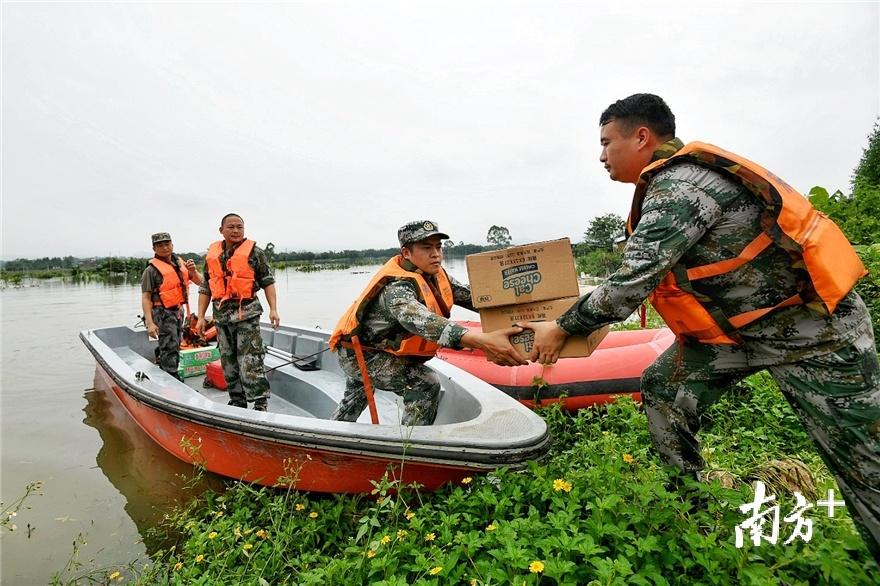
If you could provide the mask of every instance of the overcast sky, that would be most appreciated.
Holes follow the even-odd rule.
[[[150,254],[149,233],[171,231],[177,251],[204,251],[218,236],[219,217],[233,210],[244,216],[248,237],[283,250],[318,250],[394,246],[397,227],[411,219],[432,218],[457,241],[483,243],[491,224],[506,226],[517,243],[569,236],[579,242],[591,218],[608,212],[626,216],[633,186],[611,182],[598,160],[598,116],[614,100],[640,91],[662,95],[675,113],[681,139],[710,141],[761,163],[804,192],[814,185],[846,190],[880,106],[878,3],[603,2],[598,5],[537,2],[350,2],[285,4],[156,4],[3,3],[2,21],[2,258]]]

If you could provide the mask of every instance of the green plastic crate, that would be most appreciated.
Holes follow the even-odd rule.
[[[195,376],[204,375],[206,371],[206,365],[202,364],[203,365],[179,366],[178,371],[178,375],[182,378],[187,378]]]
[[[203,366],[220,358],[219,348],[215,346],[183,349],[179,350],[179,367]],[[202,373],[205,373],[203,368]]]

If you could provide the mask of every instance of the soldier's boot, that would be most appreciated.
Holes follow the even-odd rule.
[[[230,399],[228,405],[247,409],[247,403],[246,398],[243,392],[239,391],[229,391]]]
[[[265,412],[268,408],[268,399],[264,398],[254,400],[254,411],[261,411]]]

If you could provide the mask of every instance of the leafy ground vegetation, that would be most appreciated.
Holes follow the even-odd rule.
[[[808,509],[803,518],[813,521],[810,541],[798,538],[784,545],[795,527],[782,519],[796,506],[792,493],[798,489],[812,503],[836,486],[795,416],[768,375],[758,374],[748,379],[711,409],[702,434],[710,481],[681,480],[661,464],[651,447],[644,410],[628,398],[570,415],[554,407],[541,410],[555,438],[550,456],[519,471],[503,469],[430,494],[389,482],[378,483],[372,496],[323,496],[232,482],[223,493],[209,492],[169,516],[158,529],[167,544],[147,567],[133,565],[88,573],[89,581],[149,584],[573,584],[879,584],[878,571],[846,513],[840,508],[832,519],[820,508]],[[754,545],[746,532],[742,549],[735,545],[735,528],[747,518],[738,506],[754,501],[753,481],[760,478],[781,503],[778,543]],[[57,575],[56,583],[76,582],[77,576]]]

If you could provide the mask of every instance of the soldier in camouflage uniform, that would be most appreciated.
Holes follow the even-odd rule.
[[[736,382],[757,371],[768,369],[806,428],[846,498],[852,516],[875,558],[880,561],[880,372],[870,319],[865,305],[857,293],[850,290],[831,315],[819,313],[803,304],[778,309],[736,331],[738,345],[704,344],[682,337],[642,373],[641,389],[653,442],[665,461],[687,473],[696,474],[704,467],[697,436],[703,412]],[[737,256],[762,230],[763,204],[740,183],[712,169],[689,162],[680,162],[658,171],[647,184],[640,217],[624,249],[622,266],[604,283],[585,296],[554,323],[525,325],[536,330],[534,358],[543,363],[554,363],[566,335],[585,335],[607,324],[627,319],[677,263],[690,268]],[[600,119],[603,162],[613,180],[637,183],[642,169],[654,160],[669,158],[684,145],[675,136],[674,116],[660,97],[639,93],[609,106]],[[712,301],[728,316],[775,305],[800,290],[799,272],[792,267],[792,257],[778,246],[771,246],[753,260],[732,271],[700,280],[698,292]]]
[[[166,308],[160,299],[159,290],[163,283],[163,276],[154,264],[149,264],[142,274],[142,309],[149,338],[158,338],[156,353],[157,363],[161,369],[178,379],[179,354],[182,332],[183,308],[179,306]],[[173,244],[170,234],[166,232],[159,232],[151,236],[155,258],[173,267],[178,273],[178,278],[182,281],[184,276],[180,272],[178,265],[178,257],[173,252]],[[189,278],[199,286],[202,281],[201,274],[197,271],[193,260],[188,259],[185,263]]]
[[[435,419],[439,403],[440,383],[438,378],[424,363],[433,356],[398,356],[382,349],[398,349],[403,340],[414,335],[443,347],[461,348],[466,347],[482,349],[495,363],[512,365],[524,363],[508,340],[509,336],[521,332],[521,328],[510,328],[487,334],[474,332],[431,311],[420,293],[419,288],[412,280],[401,278],[389,281],[375,297],[367,301],[355,333],[363,345],[368,374],[375,387],[401,395],[404,402],[404,411],[401,418],[401,425],[430,425]],[[437,275],[442,269],[442,240],[447,238],[431,220],[406,223],[397,233],[402,255],[397,258],[398,265],[405,271],[416,273],[424,277],[437,298],[441,296],[437,289]],[[347,376],[346,390],[343,398],[332,416],[333,420],[356,421],[367,405],[364,385],[354,350],[344,342],[338,349],[339,364]],[[449,276],[453,304],[473,310],[470,289]]]
[[[257,296],[257,291],[262,288],[270,308],[269,316],[272,327],[277,328],[281,322],[276,307],[276,295],[273,272],[264,252],[244,238],[244,221],[236,214],[227,214],[221,221],[220,232],[224,239],[211,246],[219,252],[218,269],[212,269],[210,259],[206,257],[204,283],[200,289],[197,331],[202,334],[205,327],[205,314],[210,300],[217,329],[222,368],[230,396],[230,405],[246,408],[248,402],[252,402],[256,411],[267,411],[270,390],[263,366],[265,351],[261,337],[259,322],[263,309]],[[243,246],[253,246],[246,259],[247,264],[253,272],[253,278],[248,281],[250,296],[228,298],[220,297],[219,291],[230,288],[235,280],[228,267],[236,252]]]

